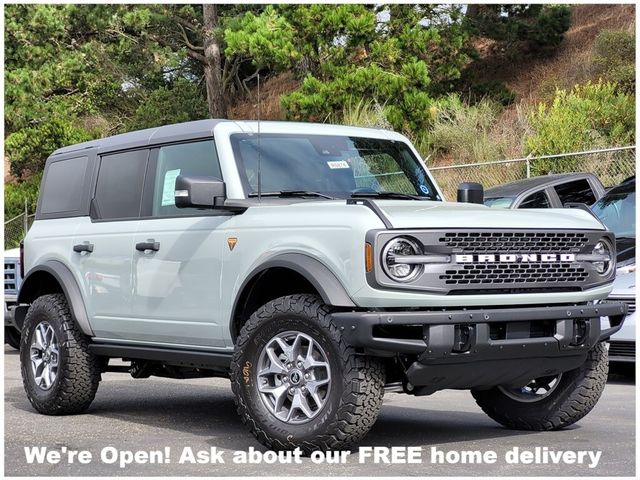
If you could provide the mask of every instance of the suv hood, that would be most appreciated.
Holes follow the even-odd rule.
[[[501,209],[493,209],[483,205],[448,202],[396,200],[374,200],[395,228],[505,228],[528,229],[579,229],[604,230],[603,226],[589,213],[579,209],[523,209],[519,210]]]

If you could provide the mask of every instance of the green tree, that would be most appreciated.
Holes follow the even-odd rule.
[[[156,89],[164,88],[175,80],[191,75],[183,55],[157,43],[143,41],[145,28],[150,24],[153,12],[136,6],[116,5],[8,5],[5,9],[5,128],[6,152],[10,160],[12,173],[18,176],[40,172],[47,156],[58,147],[117,132],[127,128],[127,121],[140,105],[145,104]],[[183,108],[177,103],[173,103],[178,117],[184,117]]]
[[[468,59],[467,35],[462,27],[462,15],[460,6],[410,5],[373,6],[357,4],[332,5],[314,4],[310,5],[286,5],[268,8],[259,15],[246,15],[237,28],[225,31],[228,55],[252,57],[255,66],[268,66],[272,69],[294,68],[304,80],[300,89],[284,97],[282,102],[290,119],[323,121],[341,112],[346,104],[355,99],[366,99],[384,107],[385,114],[394,128],[407,131],[425,128],[430,122],[429,108],[435,96],[448,92]],[[271,39],[274,31],[283,32],[276,43]]]

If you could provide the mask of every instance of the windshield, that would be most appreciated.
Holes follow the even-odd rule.
[[[441,200],[434,186],[423,168],[408,146],[402,142],[380,139],[342,136],[281,134],[262,134],[259,139],[257,135],[233,134],[231,140],[240,173],[249,196],[255,196],[258,190],[258,160],[260,156],[261,193],[280,192],[314,192],[336,198],[347,198],[354,194],[380,194],[395,192],[436,200]]]
[[[635,237],[635,184],[632,186],[621,186],[613,189],[593,205],[592,209],[602,222],[606,225],[608,229],[615,233],[616,237]]]
[[[491,198],[484,198],[484,205],[493,208],[509,208],[513,202],[513,198],[507,197],[495,197]]]

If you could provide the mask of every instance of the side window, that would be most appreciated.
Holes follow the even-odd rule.
[[[522,209],[533,208],[551,208],[551,204],[547,195],[543,190],[538,192],[534,193],[525,198],[518,208]]]
[[[563,205],[569,202],[573,202],[584,203],[588,205],[593,204],[597,200],[589,183],[586,179],[583,179],[558,185],[554,187],[559,198]]]
[[[84,191],[85,179],[88,163],[88,157],[84,156],[54,162],[50,163],[47,169],[43,187],[41,202],[41,214],[48,214],[67,213],[77,211],[81,208],[82,196]]]
[[[222,179],[219,163],[213,139],[212,140],[165,146],[159,149],[156,170],[152,211],[152,216],[166,216],[193,215],[203,212],[196,208],[178,209],[175,205],[174,195],[175,191],[175,180],[180,175],[216,177]]]
[[[99,218],[106,219],[131,218],[140,216],[140,209],[144,178],[149,151],[145,150],[133,151],[102,156],[98,176],[94,201],[94,208]]]

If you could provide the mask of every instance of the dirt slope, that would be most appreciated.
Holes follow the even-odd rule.
[[[591,78],[591,73],[589,69],[589,59],[596,36],[603,30],[623,30],[631,32],[635,31],[635,5],[577,5],[572,8],[572,20],[570,29],[565,33],[564,39],[553,57],[532,60],[528,63],[515,65],[511,68],[504,68],[498,77],[521,99],[535,101],[539,95],[544,95],[548,89],[552,89],[556,86],[569,88],[576,84]]]

